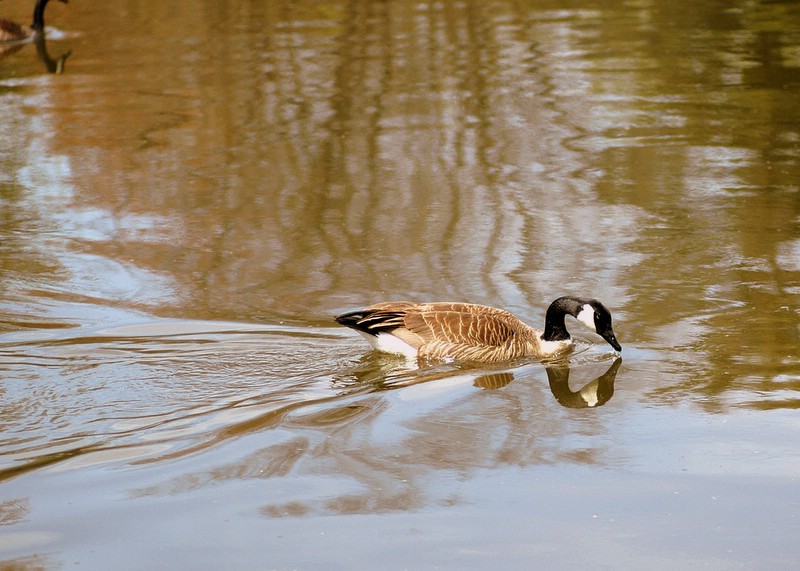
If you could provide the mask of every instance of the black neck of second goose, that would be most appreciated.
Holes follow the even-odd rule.
[[[49,0],[38,0],[36,4],[34,9],[33,20],[32,28],[37,31],[41,32],[44,28],[44,13],[45,7]]]
[[[565,316],[568,314],[576,318],[586,302],[577,298],[567,297],[559,298],[552,302],[546,313],[544,333],[542,335],[542,339],[546,341],[553,341],[570,340],[570,335],[565,324]]]

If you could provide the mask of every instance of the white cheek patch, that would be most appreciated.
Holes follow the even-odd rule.
[[[581,310],[576,317],[576,319],[588,327],[592,331],[596,332],[594,317],[595,313],[594,309],[590,304],[585,304]]]

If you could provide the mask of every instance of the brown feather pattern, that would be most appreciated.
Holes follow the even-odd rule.
[[[544,352],[541,336],[542,332],[529,326],[507,311],[487,306],[455,302],[419,303],[402,301],[377,303],[360,311],[337,317],[338,322],[366,333],[390,333],[416,349],[419,357],[440,359],[445,358],[484,362],[498,362],[527,356],[542,357]],[[571,347],[571,342],[563,342],[563,351]]]
[[[22,41],[26,36],[24,31],[20,25],[15,22],[5,19],[0,18],[0,61],[22,49],[24,42]]]
[[[21,25],[14,21],[3,18],[0,18],[0,41],[18,40],[26,35]]]

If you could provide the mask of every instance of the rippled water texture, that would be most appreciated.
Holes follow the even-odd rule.
[[[98,569],[796,569],[800,564],[800,81],[800,4],[787,0],[712,2],[210,2],[74,2],[48,4],[46,41],[0,54],[0,569]],[[387,299],[466,301],[504,307],[540,328],[548,302],[563,294],[597,297],[612,310],[623,359],[573,324],[580,343],[567,363],[517,362],[485,367],[456,363],[411,363],[371,352],[358,334],[334,324],[332,315]],[[28,24],[31,4],[0,1],[0,13]]]

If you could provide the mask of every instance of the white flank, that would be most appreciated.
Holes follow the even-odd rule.
[[[582,309],[577,316],[576,319],[588,327],[591,331],[596,332],[596,329],[594,319],[594,309],[590,304],[585,304]]]
[[[380,333],[376,335],[369,334],[361,331],[358,331],[375,350],[396,354],[404,355],[408,358],[416,358],[418,354],[416,349],[407,343],[398,338],[393,335],[386,333]]]

